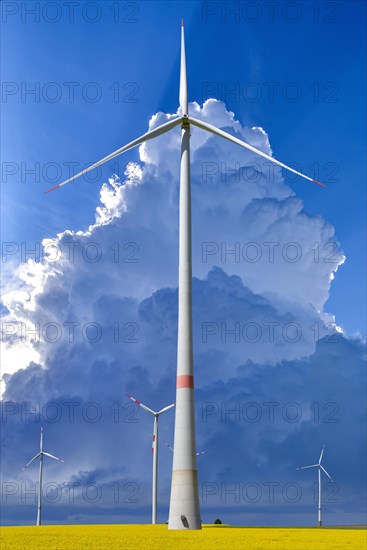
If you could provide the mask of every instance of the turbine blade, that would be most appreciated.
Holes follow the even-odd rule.
[[[325,445],[323,445],[320,456],[319,460],[319,464],[321,464],[321,462],[323,455],[325,447]]]
[[[49,453],[45,452],[42,453],[42,454],[58,461],[64,462],[64,460],[53,455]]]
[[[127,397],[130,399],[142,408],[148,412],[152,413],[154,416],[156,413],[156,412],[149,408],[133,397],[131,395],[127,394]]]
[[[43,443],[43,427],[41,427],[40,434],[40,450],[42,453]]]
[[[180,81],[179,100],[181,111],[182,116],[188,113],[188,98],[187,85],[186,62],[185,47],[184,26],[184,22],[182,18],[181,37],[181,50],[180,73]]]
[[[166,446],[173,452],[174,452],[174,449],[167,443],[165,443]]]
[[[295,469],[297,470],[307,469],[310,468],[317,467],[320,465],[318,464],[314,464],[312,465],[301,467]]]
[[[332,482],[334,482],[333,480],[326,470],[321,464],[320,466],[321,468],[325,474],[329,477]]]
[[[197,456],[201,455],[206,453],[206,451],[200,451],[202,452],[197,452],[196,455]]]
[[[280,166],[312,182],[324,187],[328,187],[326,185],[305,175],[290,167],[284,164],[272,157],[264,153],[258,149],[239,139],[226,132],[211,125],[205,122],[189,117],[188,122],[202,129],[229,140],[247,149]]]
[[[175,405],[175,403],[172,404],[160,410],[157,414],[160,414],[174,407]]]
[[[41,455],[41,452],[40,452],[32,458],[22,469],[23,470],[24,470],[35,460]]]
[[[154,129],[147,132],[142,136],[136,139],[95,163],[91,166],[52,188],[44,193],[48,193],[72,181],[94,169],[109,161],[132,148],[150,139],[152,139],[161,135],[175,127],[177,125],[181,123],[182,118],[178,118],[167,122]]]

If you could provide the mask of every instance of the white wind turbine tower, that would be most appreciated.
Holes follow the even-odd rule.
[[[158,421],[160,414],[174,407],[175,403],[172,404],[164,408],[157,412],[154,411],[130,395],[127,395],[129,398],[142,408],[148,412],[154,415],[154,422],[152,442],[153,466],[152,491],[152,524],[157,524],[157,492],[158,470]]]
[[[46,456],[55,460],[62,462],[64,462],[63,459],[57,457],[44,451],[43,450],[43,429],[41,426],[40,439],[40,452],[33,457],[22,469],[23,470],[29,466],[33,461],[40,457],[39,478],[39,485],[37,515],[37,526],[41,525],[41,517],[42,495],[42,486],[43,464],[43,457]]]
[[[321,527],[322,525],[321,511],[322,499],[322,493],[321,470],[327,475],[332,482],[333,482],[333,480],[326,470],[321,464],[322,459],[325,447],[325,445],[323,445],[318,463],[316,464],[311,465],[298,468],[296,469],[299,470],[311,468],[317,468],[318,470],[318,526]]]
[[[181,129],[180,190],[179,209],[179,274],[178,293],[179,297],[178,320],[178,343],[177,362],[176,407],[174,445],[175,450],[173,464],[169,520],[169,529],[201,529],[196,456],[194,397],[192,320],[192,267],[191,244],[190,139],[191,126],[195,126],[230,141],[266,159],[271,162],[325,188],[325,185],[297,171],[232,135],[207,123],[191,117],[188,112],[188,101],[184,31],[184,26],[182,21],[181,40],[181,58],[179,100],[180,104],[180,116],[157,127],[105,157],[88,168],[50,189],[47,193],[70,182],[144,142],[159,136],[180,125]]]

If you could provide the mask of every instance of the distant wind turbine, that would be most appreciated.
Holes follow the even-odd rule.
[[[41,517],[42,495],[42,486],[43,464],[43,457],[46,456],[55,460],[62,462],[64,462],[64,460],[53,455],[43,451],[43,429],[41,426],[40,439],[40,452],[31,459],[21,470],[24,470],[35,460],[40,456],[39,480],[38,508],[37,509],[37,526],[41,525]]]
[[[325,185],[286,165],[249,144],[226,132],[191,116],[188,112],[188,99],[184,31],[184,24],[182,20],[181,42],[180,84],[179,91],[180,115],[173,119],[155,128],[106,156],[86,169],[48,190],[47,193],[68,183],[111,160],[123,153],[149,140],[157,137],[180,125],[181,129],[180,190],[179,207],[179,249],[178,320],[177,370],[176,391],[176,410],[174,444],[175,450],[173,464],[169,518],[169,529],[201,529],[200,509],[196,458],[193,359],[192,314],[192,267],[191,238],[191,195],[190,172],[190,139],[191,127],[194,126],[230,141],[305,179],[325,187]]]
[[[173,454],[174,452],[174,450],[172,446],[167,443],[165,443],[165,446],[169,448],[172,452]],[[202,451],[200,452],[196,452],[196,456],[198,456],[206,453],[206,451]]]
[[[173,447],[170,447],[172,446],[168,443],[165,443],[165,446],[169,448],[169,450],[173,452],[174,453]],[[206,451],[198,451],[200,452],[196,453],[196,456],[203,455],[205,455]]]
[[[311,468],[318,468],[318,526],[321,527],[322,525],[321,511],[322,497],[321,470],[327,475],[332,482],[333,482],[333,480],[326,470],[321,464],[321,462],[323,455],[325,447],[325,445],[323,445],[318,463],[316,464],[311,465],[298,468],[296,469],[299,470]]]
[[[127,395],[128,397],[143,409],[150,413],[154,415],[154,422],[152,442],[153,466],[152,493],[152,524],[157,524],[157,491],[158,469],[158,421],[160,414],[174,407],[175,403],[172,404],[164,408],[157,412],[154,411],[130,395]]]

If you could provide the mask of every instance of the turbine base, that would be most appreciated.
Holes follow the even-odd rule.
[[[172,476],[172,481],[170,507],[170,511],[168,529],[177,530],[201,530],[201,523],[199,501],[198,489],[197,470],[174,470]]]

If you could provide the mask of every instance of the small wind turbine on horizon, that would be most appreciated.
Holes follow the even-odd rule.
[[[160,414],[174,407],[175,403],[172,404],[164,408],[157,412],[154,411],[130,395],[126,395],[130,399],[143,409],[150,413],[154,415],[154,423],[152,441],[153,467],[152,490],[152,524],[157,524],[157,493],[158,471],[158,421]]]
[[[165,443],[165,446],[169,448],[172,452],[173,454],[174,452],[174,450],[172,446],[167,443]],[[207,453],[205,452],[207,451],[202,451],[200,452],[196,452],[196,456],[202,455]]]
[[[149,140],[164,134],[177,126],[181,127],[180,189],[179,206],[179,251],[178,314],[177,368],[176,387],[176,407],[174,441],[174,450],[168,529],[201,529],[201,520],[196,459],[196,448],[194,394],[193,344],[192,325],[192,256],[190,159],[190,134],[193,126],[230,141],[303,178],[324,187],[327,187],[318,181],[286,165],[242,140],[208,123],[192,117],[188,111],[188,97],[184,29],[184,23],[182,19],[179,99],[180,109],[177,117],[153,129],[101,159],[89,167],[50,189],[46,193],[61,187],[133,148]]]
[[[322,499],[322,491],[321,474],[321,470],[327,475],[332,482],[333,482],[333,480],[326,470],[321,464],[322,459],[325,447],[325,445],[323,445],[318,463],[316,464],[306,466],[298,468],[296,468],[296,470],[300,470],[312,468],[318,468],[318,526],[321,527],[322,525],[321,509]]]
[[[64,462],[64,460],[44,451],[43,450],[43,429],[41,426],[40,437],[40,452],[33,457],[22,469],[23,471],[35,460],[40,456],[39,480],[38,502],[37,511],[37,521],[36,525],[39,526],[41,525],[41,517],[42,495],[42,486],[43,464],[43,457],[46,456],[55,460],[62,462]]]

